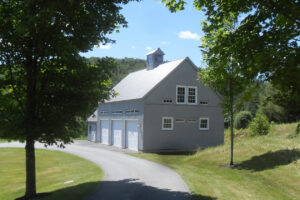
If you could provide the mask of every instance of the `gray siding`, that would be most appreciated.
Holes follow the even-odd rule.
[[[144,151],[156,151],[168,149],[184,150],[217,145],[224,143],[224,119],[220,105],[221,101],[220,97],[211,89],[198,81],[197,72],[190,62],[186,60],[183,64],[176,69],[145,97],[144,118]],[[197,86],[197,105],[176,104],[176,85],[187,86]],[[174,117],[173,130],[162,130],[162,117]],[[199,130],[199,117],[209,117],[209,130]],[[173,103],[163,103],[163,99],[172,99]],[[176,118],[184,119],[185,123],[176,123]],[[208,105],[199,105],[199,101],[208,101]],[[188,119],[196,119],[196,123],[187,123]]]
[[[145,104],[162,104],[164,98],[170,98],[173,100],[173,104],[176,104],[176,85],[191,86],[197,86],[197,92],[198,96],[197,101],[199,105],[199,100],[203,100],[208,101],[210,106],[217,106],[221,103],[221,99],[217,95],[211,88],[204,86],[204,84],[198,81],[197,73],[196,69],[192,66],[190,62],[186,60],[184,63],[172,72],[154,89],[148,93],[145,98]]]
[[[144,151],[156,151],[168,149],[173,150],[171,149],[182,150],[195,149],[201,147],[205,147],[219,145],[224,143],[224,120],[221,108],[208,106],[206,107],[179,105],[145,105],[144,130]],[[173,130],[162,130],[162,117],[174,117],[173,126]],[[209,117],[209,130],[199,130],[199,117]],[[185,119],[185,123],[176,123],[176,118]],[[187,123],[188,119],[196,119],[196,123]]]

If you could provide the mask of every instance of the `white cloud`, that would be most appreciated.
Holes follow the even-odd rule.
[[[162,41],[161,44],[164,45],[170,45],[171,43],[172,42]]]
[[[99,48],[100,47],[102,49],[106,50],[111,48],[111,44],[105,44],[107,45],[100,44]]]
[[[148,46],[146,46],[145,49],[148,50],[152,50],[152,47]]]
[[[200,39],[200,35],[196,34],[198,33],[193,33],[190,31],[181,31],[178,35],[179,38],[184,39],[201,40]]]
[[[130,47],[134,49],[137,47],[133,45],[133,46]]]

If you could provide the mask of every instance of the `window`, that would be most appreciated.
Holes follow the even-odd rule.
[[[199,121],[199,129],[202,130],[209,130],[209,118],[200,118]]]
[[[208,101],[200,101],[199,104],[202,105],[208,105]]]
[[[188,118],[187,123],[196,123],[198,121],[195,119],[189,119]]]
[[[112,111],[112,114],[122,114],[123,113],[122,110],[115,110],[117,111]]]
[[[177,104],[197,104],[197,87],[187,86],[177,86],[176,89],[176,100]]]
[[[155,61],[158,63],[162,63],[163,61],[163,56],[161,55],[156,55],[155,57]]]
[[[173,117],[163,117],[162,120],[162,130],[173,130]]]
[[[179,103],[184,104],[185,102],[185,87],[178,86],[177,89],[177,103]]]
[[[174,121],[177,123],[184,123],[185,121],[185,119],[183,119],[179,118]]]
[[[108,114],[110,112],[106,111],[100,111],[101,114]]]
[[[197,103],[196,102],[196,88],[194,87],[188,87],[188,103],[193,104]]]
[[[148,55],[147,59],[148,65],[152,65],[153,61],[152,59],[152,55]]]
[[[126,114],[131,114],[140,112],[138,111],[140,110],[133,109],[131,110],[126,110]]]
[[[163,99],[163,102],[166,103],[172,103],[172,99]]]

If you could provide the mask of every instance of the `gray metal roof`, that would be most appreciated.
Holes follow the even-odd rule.
[[[188,59],[188,57],[186,57],[186,58],[166,63],[164,63],[155,68],[151,70],[146,69],[131,73],[128,75],[116,85],[113,89],[118,95],[114,97],[107,101],[105,102],[113,102],[130,100],[143,98],[148,92],[149,92],[157,85],[169,74],[181,64],[184,60]]]
[[[163,51],[159,48],[158,48],[154,50],[153,50],[146,54],[146,56],[147,56],[151,54],[165,55]]]
[[[92,115],[88,117],[87,121],[90,122],[97,122],[97,114],[98,116],[97,108]]]

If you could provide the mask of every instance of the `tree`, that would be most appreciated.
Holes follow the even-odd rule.
[[[227,26],[226,21],[233,19],[239,22],[232,35],[235,39],[231,44],[224,42],[218,42],[219,48],[226,48],[231,52],[235,54],[235,59],[242,67],[241,73],[245,76],[251,78],[259,77],[263,80],[270,82],[279,91],[277,95],[277,100],[294,106],[293,113],[290,120],[297,120],[300,116],[300,81],[299,77],[300,71],[300,54],[299,43],[300,23],[299,19],[300,13],[300,2],[297,0],[284,1],[280,0],[250,0],[252,1],[238,0],[234,1],[230,0],[221,1],[217,0],[194,0],[194,4],[195,8],[204,12],[207,18],[203,23],[203,30],[206,36],[213,31],[221,30]],[[173,12],[184,8],[185,0],[162,0]],[[225,41],[229,39],[227,35],[223,38],[218,38],[219,41]]]
[[[103,58],[96,64],[90,64],[78,53],[88,51],[95,45],[100,43],[114,42],[105,36],[122,26],[126,28],[126,22],[123,16],[119,13],[121,4],[126,4],[131,0],[113,0],[109,1],[95,0],[77,0],[43,1],[29,0],[25,1],[17,0],[0,1],[0,108],[0,136],[2,137],[26,142],[26,192],[24,198],[29,199],[36,197],[35,157],[34,142],[39,141],[49,145],[56,144],[61,146],[65,143],[69,143],[79,125],[80,118],[85,118],[97,107],[98,101],[109,97],[109,78],[111,69],[115,64],[112,58]]]
[[[220,91],[224,98],[223,104],[224,112],[229,114],[230,122],[231,143],[230,160],[229,166],[234,166],[233,158],[234,144],[234,113],[236,109],[240,106],[242,101],[249,98],[249,91],[251,95],[251,89],[245,90],[251,87],[252,83],[249,79],[245,78],[241,73],[241,66],[234,58],[234,54],[226,49],[218,48],[218,38],[226,37],[230,38],[226,43],[231,43],[236,38],[232,37],[234,30],[234,23],[235,23],[234,19],[231,21],[227,21],[227,27],[223,29],[217,31],[213,31],[203,37],[202,45],[201,45],[203,57],[205,61],[207,67],[201,69],[200,76],[199,78],[207,85],[213,87],[216,91]]]

